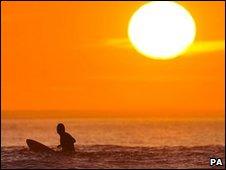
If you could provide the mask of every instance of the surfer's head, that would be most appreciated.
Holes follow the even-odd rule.
[[[65,126],[61,123],[60,122],[57,126],[57,133],[60,134],[64,133],[65,131]]]

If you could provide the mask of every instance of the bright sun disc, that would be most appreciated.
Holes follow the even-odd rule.
[[[134,14],[131,19],[129,23],[128,31],[128,35],[131,42],[137,51],[150,58],[157,59],[171,59],[176,57],[185,52],[187,48],[191,45],[195,38],[196,30],[195,24],[194,20],[189,12],[183,7],[176,2],[162,1],[153,1],[155,2],[150,2],[140,7]]]

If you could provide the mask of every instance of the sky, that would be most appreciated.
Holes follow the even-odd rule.
[[[129,42],[127,32],[129,20],[135,11],[147,2],[17,2],[1,2],[2,13],[1,18],[2,29],[1,48],[1,73],[2,111],[41,110],[75,110],[82,114],[88,111],[93,116],[108,112],[112,115],[132,115],[148,117],[154,116],[177,117],[195,116],[206,117],[224,117],[224,50],[225,10],[223,1],[194,2],[190,1],[180,2],[192,15],[196,23],[197,30],[194,49],[193,47],[190,52],[175,59],[162,61],[150,59],[137,52]],[[65,115],[65,117],[74,115]]]

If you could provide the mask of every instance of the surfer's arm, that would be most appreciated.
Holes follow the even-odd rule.
[[[77,142],[76,141],[70,134],[70,137],[73,143]]]
[[[76,141],[71,135],[72,142],[75,143]]]
[[[71,141],[73,142],[71,143],[75,143],[76,141],[69,133],[68,136],[70,138],[67,138]]]

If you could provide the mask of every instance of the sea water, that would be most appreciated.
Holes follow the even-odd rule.
[[[220,120],[163,120],[141,119],[87,119],[72,119],[68,120],[64,119],[60,120],[56,119],[2,119],[1,150],[1,154],[2,168],[210,168],[210,158],[221,158],[223,163],[225,163],[225,157],[224,152],[225,148],[224,139],[224,121]],[[28,150],[25,141],[28,138],[36,140],[56,150],[56,147],[59,143],[59,137],[56,131],[56,125],[61,122],[66,125],[66,131],[70,133],[77,141],[76,145],[76,152],[73,156],[61,155],[53,155],[34,153]],[[224,168],[224,166],[216,167],[218,168]]]

